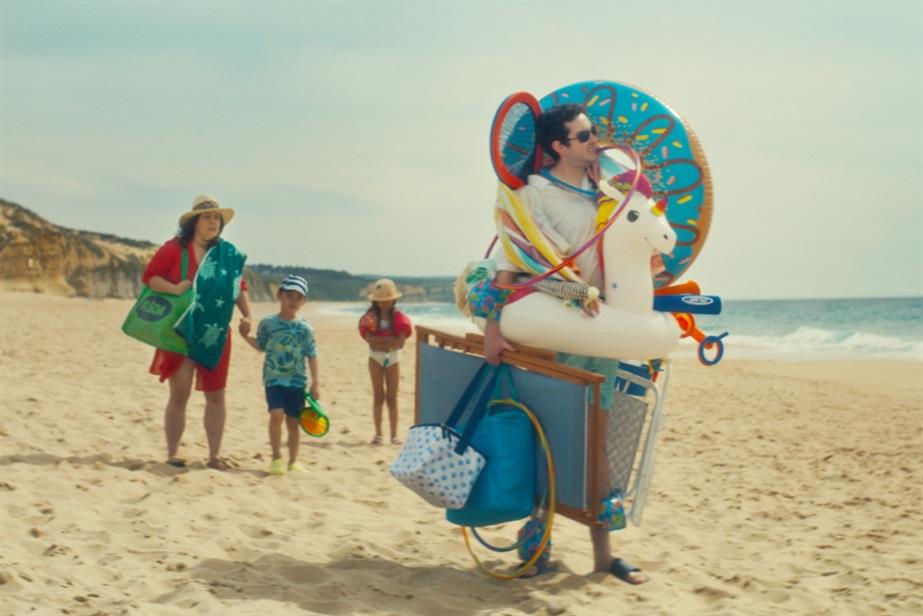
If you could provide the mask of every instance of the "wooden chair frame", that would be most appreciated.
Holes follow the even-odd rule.
[[[602,501],[608,490],[606,485],[605,442],[607,415],[600,407],[600,387],[607,379],[602,375],[554,362],[555,352],[519,346],[517,352],[503,351],[501,355],[502,361],[513,366],[591,388],[591,394],[588,406],[589,414],[587,420],[587,479],[589,508],[575,508],[559,502],[557,506],[558,513],[588,526],[601,527],[598,517],[602,506]],[[432,345],[484,358],[484,337],[477,334],[468,334],[462,337],[416,325],[416,360],[414,407],[414,424],[419,423],[420,359],[420,349],[422,345]]]

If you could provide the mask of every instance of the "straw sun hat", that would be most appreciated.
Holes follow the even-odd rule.
[[[393,280],[387,279],[381,279],[372,284],[371,291],[366,297],[372,301],[384,301],[395,300],[403,295],[398,291],[396,285]]]
[[[205,195],[200,195],[194,199],[192,209],[181,215],[179,222],[180,227],[192,217],[199,215],[207,211],[217,211],[222,217],[224,225],[228,224],[234,216],[234,210],[230,208],[222,208],[217,200],[213,197]]]

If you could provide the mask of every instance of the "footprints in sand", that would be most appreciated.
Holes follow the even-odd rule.
[[[249,537],[255,539],[264,539],[273,536],[275,533],[270,529],[262,526],[248,525],[246,524],[239,527],[240,532]]]

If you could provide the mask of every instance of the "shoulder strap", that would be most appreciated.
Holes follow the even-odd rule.
[[[493,399],[511,398],[515,400],[519,399],[517,390],[514,383],[512,375],[512,370],[509,364],[503,363],[498,369],[498,376],[493,393]],[[504,383],[506,386],[506,393],[504,393]]]
[[[491,367],[491,366],[484,361],[475,375],[464,391],[445,423],[448,426],[453,427],[457,424],[468,405],[484,376]]]
[[[187,279],[188,257],[188,251],[190,247],[188,246],[182,250],[181,271],[181,281]]]
[[[499,373],[499,369],[494,369],[491,374],[486,384],[478,398],[471,416],[459,441],[454,451],[460,455],[466,450],[480,422],[487,412],[490,400],[493,396],[494,389]]]

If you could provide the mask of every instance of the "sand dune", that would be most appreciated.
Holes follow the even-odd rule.
[[[182,453],[192,462],[187,472],[164,466],[162,416],[167,388],[146,372],[151,351],[118,332],[130,301],[68,299],[32,294],[0,293],[0,610],[4,614],[371,614],[460,615],[489,614],[917,614],[923,612],[923,549],[920,538],[920,504],[923,500],[923,364],[903,362],[790,363],[728,360],[709,370],[687,360],[676,361],[654,483],[643,526],[615,534],[616,550],[651,574],[651,583],[635,588],[591,571],[591,553],[586,528],[562,518],[553,535],[559,572],[528,581],[500,582],[476,571],[456,529],[387,474],[397,448],[367,446],[372,431],[365,349],[350,318],[306,310],[320,343],[322,401],[331,416],[332,432],[322,439],[303,438],[302,459],[311,471],[302,476],[267,477],[268,447],[260,375],[261,356],[236,339],[232,361],[224,452],[237,468],[224,473],[206,469],[201,395],[193,395]],[[412,414],[413,361],[403,362],[401,403],[405,429]],[[254,314],[265,317],[275,306],[260,303]],[[510,524],[494,535],[512,537],[518,524]]]

